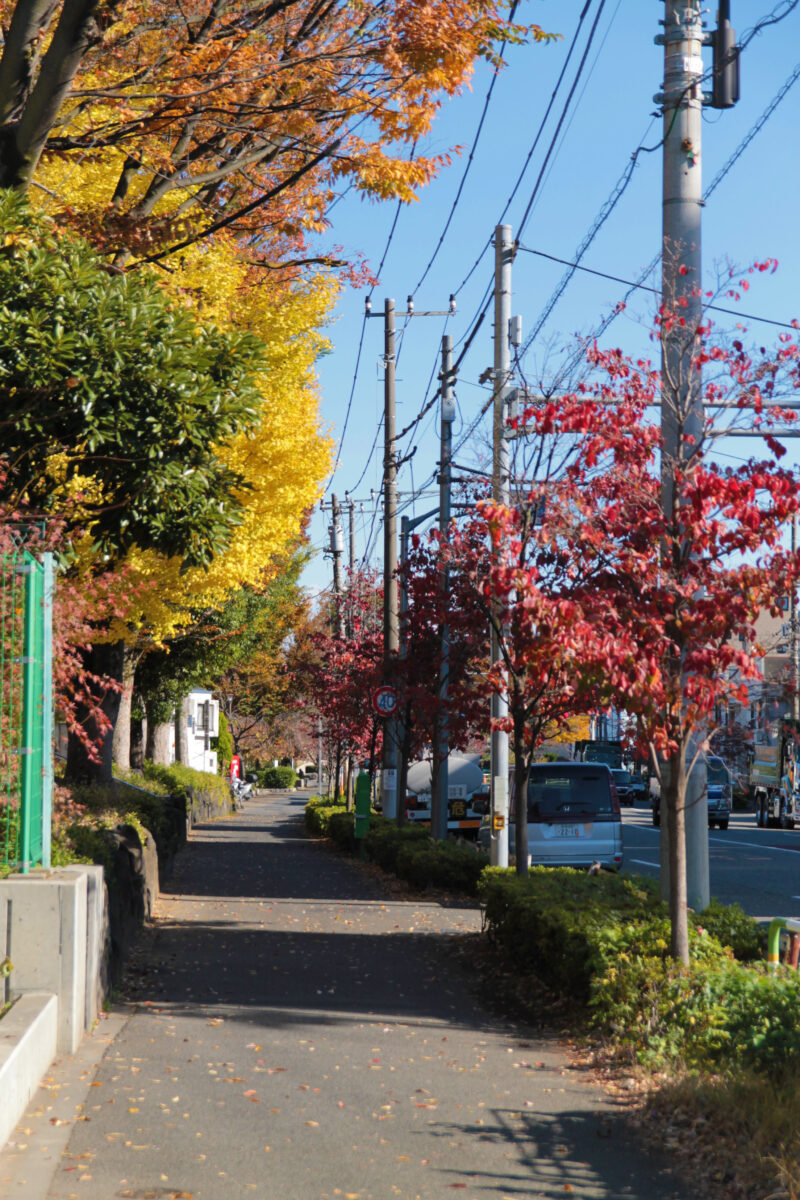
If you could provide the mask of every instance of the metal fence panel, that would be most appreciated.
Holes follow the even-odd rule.
[[[53,564],[51,555],[45,555],[41,561],[20,547],[19,552],[0,557],[0,868],[28,871],[33,865],[50,863],[52,788],[52,624]]]

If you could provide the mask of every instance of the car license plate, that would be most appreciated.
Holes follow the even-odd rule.
[[[590,836],[592,832],[592,823],[576,824],[557,823],[559,824],[546,824],[542,826],[542,830],[544,837],[548,839],[563,838],[577,838],[585,836]]]

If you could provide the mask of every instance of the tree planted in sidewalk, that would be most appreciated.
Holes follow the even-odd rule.
[[[688,793],[692,767],[706,746],[715,707],[730,702],[747,703],[747,681],[761,677],[755,622],[760,611],[779,612],[780,599],[797,585],[800,562],[783,543],[787,524],[800,505],[799,469],[781,465],[785,450],[771,430],[792,415],[765,406],[797,392],[798,342],[787,333],[774,353],[762,349],[751,357],[738,339],[729,344],[714,340],[708,324],[696,330],[686,330],[686,370],[693,372],[691,390],[646,363],[628,359],[619,351],[589,351],[595,379],[573,395],[529,411],[522,418],[539,436],[573,434],[580,450],[547,495],[550,555],[561,564],[582,617],[595,631],[594,658],[576,662],[578,677],[592,674],[604,700],[635,714],[640,740],[662,778],[662,813],[666,815],[672,954],[688,962],[686,824],[687,803],[706,803]],[[764,440],[765,453],[733,466],[723,465],[713,453],[731,412],[739,425],[745,419]],[[657,402],[669,406],[679,435],[667,465],[671,485],[667,494],[661,486],[665,459],[660,428],[645,423],[644,412]],[[673,336],[680,319],[661,312],[655,337]],[[699,424],[691,393],[705,408]]]

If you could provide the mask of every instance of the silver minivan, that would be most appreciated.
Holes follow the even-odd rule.
[[[527,822],[528,852],[532,865],[589,867],[596,863],[607,869],[620,870],[623,863],[622,828],[620,806],[609,767],[600,763],[563,762],[537,763],[531,767],[527,801]],[[489,851],[490,829],[488,823],[479,830],[478,845]],[[513,814],[509,823],[509,854],[515,853]]]

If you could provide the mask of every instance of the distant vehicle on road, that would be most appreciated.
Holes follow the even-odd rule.
[[[578,759],[585,762],[600,762],[605,764],[611,769],[622,769],[622,743],[619,739],[599,740],[580,740],[575,742],[575,751]]]
[[[755,803],[757,823],[760,827],[776,825],[789,830],[800,820],[800,748],[798,744],[798,730],[793,722],[786,720],[780,726],[777,742],[774,746],[755,746],[750,775],[751,796]]]
[[[535,763],[531,768],[527,800],[527,823],[528,853],[534,866],[567,866],[589,868],[596,866],[619,871],[623,862],[622,833],[620,806],[611,772],[605,764],[578,762]],[[489,852],[491,832],[490,818],[486,818],[478,833],[478,846]],[[513,811],[509,819],[509,853],[515,853],[515,831]]]
[[[720,757],[708,755],[706,759],[707,800],[709,829],[716,824],[721,831],[728,828],[732,804],[733,783],[731,774],[725,762]],[[652,798],[652,822],[654,826],[660,826],[660,792],[656,791]]]
[[[479,755],[454,752],[448,758],[448,806],[447,829],[448,833],[471,839],[477,836],[482,814],[488,811],[488,794]],[[429,824],[431,820],[431,763],[427,760],[409,764],[407,776],[406,819],[411,823]]]
[[[611,768],[611,774],[615,784],[620,804],[626,805],[635,803],[638,794],[644,795],[643,787],[637,790],[632,773],[626,769],[621,768]]]

